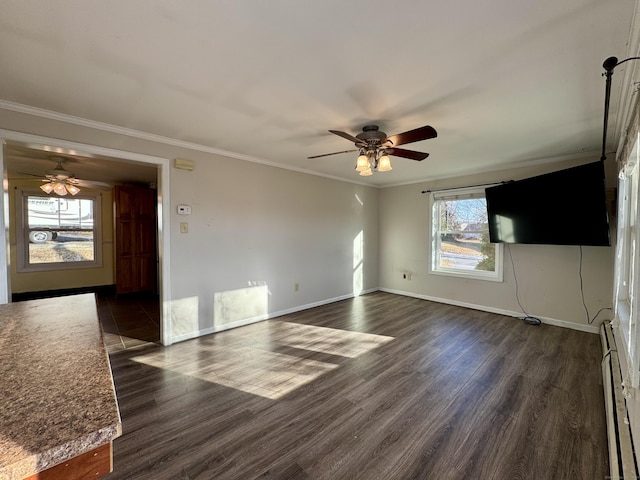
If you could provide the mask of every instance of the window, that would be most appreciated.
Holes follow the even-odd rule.
[[[489,243],[488,219],[484,189],[475,188],[471,189],[457,189],[432,193],[432,254],[431,273],[495,281],[502,281],[502,245]]]
[[[633,267],[637,241],[638,201],[638,165],[634,162],[629,164],[626,171],[619,180],[620,200],[619,204],[618,245],[619,250],[618,255],[622,260],[618,265],[619,269],[618,300],[623,302],[627,311],[631,310],[634,293],[634,271]]]
[[[638,226],[640,219],[639,201],[640,173],[639,159],[640,155],[638,141],[636,141],[631,153],[625,161],[619,173],[618,190],[618,215],[615,272],[615,317],[624,340],[624,347],[628,362],[632,386],[637,388],[640,383],[640,333],[637,322],[637,313],[638,303],[637,299],[638,287],[637,275],[640,271],[640,259],[637,254],[640,237]]]
[[[102,265],[101,256],[100,213],[101,207],[99,195],[81,193],[71,198],[45,195],[39,190],[16,189],[16,242],[19,272],[99,267]]]

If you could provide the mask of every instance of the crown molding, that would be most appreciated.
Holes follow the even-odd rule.
[[[600,155],[600,151],[595,150],[580,153],[526,161],[516,163],[506,166],[503,165],[498,167],[492,166],[462,171],[457,174],[453,174],[445,176],[435,176],[425,179],[414,181],[385,185],[379,188],[387,188],[420,184],[425,184],[442,180],[448,180],[476,175],[492,173],[499,173],[508,170],[517,170],[523,168],[534,167],[542,165],[552,164],[572,161],[577,160],[584,160],[584,162],[595,161],[599,159]]]
[[[375,188],[381,188],[378,186],[313,171],[267,160],[257,157],[181,140],[110,124],[31,106],[0,99],[0,109],[47,119],[129,137],[205,153],[217,155],[249,162],[330,179],[343,182]]]

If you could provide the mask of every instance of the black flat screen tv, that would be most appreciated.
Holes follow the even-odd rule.
[[[485,189],[490,241],[494,243],[565,245],[610,246],[610,233],[606,198],[604,164],[602,160],[587,164],[521,180],[506,183]]]

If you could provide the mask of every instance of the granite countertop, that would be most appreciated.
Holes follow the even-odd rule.
[[[19,480],[110,442],[121,435],[121,423],[109,361],[97,315],[96,301],[93,293],[13,303],[0,306],[0,479]]]

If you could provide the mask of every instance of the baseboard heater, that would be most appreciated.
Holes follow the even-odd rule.
[[[640,478],[634,450],[633,442],[622,383],[622,377],[619,360],[612,328],[609,321],[604,321],[600,328],[600,333],[603,351],[602,369],[607,425],[610,471],[610,478],[614,480],[635,479]]]

